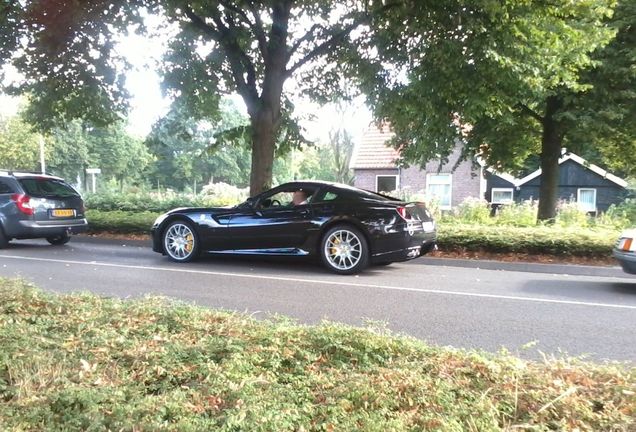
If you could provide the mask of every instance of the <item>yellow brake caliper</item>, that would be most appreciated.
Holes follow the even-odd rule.
[[[186,237],[186,242],[185,249],[188,253],[192,251],[193,243],[193,238],[192,234],[188,234]]]
[[[337,253],[337,248],[335,246],[340,243],[340,240],[336,238],[331,247],[330,252],[332,255],[336,255]]]

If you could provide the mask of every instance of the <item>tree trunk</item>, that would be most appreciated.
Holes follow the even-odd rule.
[[[559,171],[559,166],[558,161],[561,154],[561,148],[563,136],[559,122],[554,117],[562,105],[562,101],[554,95],[547,99],[546,113],[543,119],[542,151],[540,156],[541,162],[541,179],[539,195],[538,221],[546,221],[552,224],[555,220],[558,197]]]
[[[271,187],[272,179],[275,148],[275,140],[278,130],[278,124],[271,110],[262,108],[251,118],[252,132],[252,154],[250,184],[250,196],[254,196],[266,190]]]

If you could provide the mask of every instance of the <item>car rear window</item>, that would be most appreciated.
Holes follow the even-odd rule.
[[[14,192],[11,186],[0,180],[0,194],[7,194],[12,193]]]
[[[18,180],[19,182],[25,190],[27,194],[33,197],[63,197],[78,196],[78,194],[71,186],[60,180],[44,178],[26,178]]]

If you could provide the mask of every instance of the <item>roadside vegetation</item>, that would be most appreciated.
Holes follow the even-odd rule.
[[[439,245],[442,251],[463,252],[515,253],[581,257],[610,257],[612,247],[623,228],[636,225],[636,199],[629,199],[619,206],[613,206],[605,213],[593,218],[577,209],[576,203],[561,202],[555,225],[536,224],[537,202],[527,202],[504,206],[493,217],[489,205],[484,201],[468,199],[452,213],[441,213],[433,201],[430,205],[437,221]],[[96,194],[87,196],[86,202],[89,209],[87,214],[92,232],[106,232],[126,234],[147,234],[156,217],[163,212],[176,207],[191,206],[222,206],[236,204],[247,197],[247,190],[218,184],[212,188],[204,187],[204,194],[180,194],[171,192],[160,194],[147,192]],[[416,195],[407,198],[425,199]]]
[[[411,338],[392,335],[380,326],[361,329],[326,322],[316,326],[302,326],[279,316],[261,322],[242,314],[210,310],[161,298],[125,301],[88,295],[57,295],[44,292],[20,280],[0,279],[0,415],[3,430],[149,431],[154,430],[346,431],[427,430],[433,431],[564,430],[590,431],[631,430],[636,413],[636,369],[620,364],[599,364],[567,358],[525,361],[504,352],[497,355],[430,346]]]

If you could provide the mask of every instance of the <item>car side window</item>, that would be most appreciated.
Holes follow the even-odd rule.
[[[299,189],[294,189],[292,190],[287,190],[279,191],[274,194],[264,198],[258,203],[257,207],[260,209],[288,208],[295,207],[294,202],[294,193]],[[306,195],[306,204],[310,203],[315,191],[316,190],[302,189]]]
[[[323,201],[332,201],[336,199],[337,199],[338,196],[339,195],[333,192],[329,191],[327,192],[326,192],[323,198]]]
[[[8,194],[13,193],[13,191],[12,187],[8,185],[8,184],[1,180],[0,181],[0,194]]]
[[[326,202],[331,202],[336,200],[341,197],[340,196],[339,194],[333,191],[326,191],[317,196],[315,202],[325,203]]]

